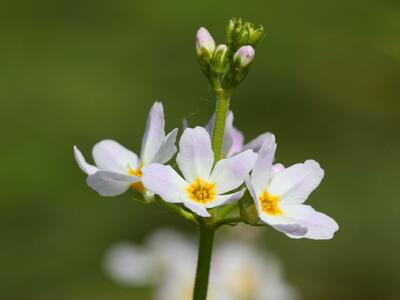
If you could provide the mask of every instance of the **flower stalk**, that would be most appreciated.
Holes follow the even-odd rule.
[[[223,144],[225,124],[227,115],[229,108],[230,96],[230,92],[227,92],[221,89],[221,90],[217,92],[217,99],[215,113],[215,123],[212,138],[212,147],[214,154],[214,164],[216,164],[222,157]]]
[[[208,288],[208,284],[210,269],[214,236],[216,228],[212,224],[202,223],[200,226],[200,235],[198,253],[198,258],[196,276],[193,296],[193,300],[206,300]],[[217,91],[217,97],[215,113],[215,121],[212,139],[212,147],[214,154],[214,165],[222,158],[224,133],[226,118],[229,109],[230,93],[222,90]]]
[[[175,213],[176,213],[184,218],[188,221],[196,225],[200,224],[199,223],[198,221],[194,216],[194,215],[188,212],[184,209],[181,207],[164,201],[160,198],[159,197],[155,197],[155,201],[160,204],[160,205],[165,207],[171,211]]]
[[[199,245],[198,260],[195,280],[195,284],[193,296],[193,300],[206,300],[207,298],[208,285],[210,269],[212,253],[214,237],[216,228],[212,225],[209,225],[203,222],[200,226]]]
[[[243,60],[240,50],[234,59],[239,63],[239,67],[225,69],[225,64],[227,64],[227,55],[228,49],[224,44],[217,47],[215,56],[220,58],[213,61],[210,69],[215,69],[215,72],[204,72],[205,68],[204,65],[208,66],[211,62],[202,60],[200,54],[199,59],[203,71],[208,78],[216,93],[217,97],[215,112],[215,121],[212,136],[212,148],[214,155],[214,165],[223,158],[223,148],[225,125],[229,107],[232,89],[238,85],[248,73],[248,67],[254,56],[254,49],[250,46],[241,48],[246,49],[250,48],[253,52]],[[195,285],[194,289],[193,300],[206,300],[207,294],[213,243],[215,231],[219,226],[232,222],[239,221],[236,219],[230,219],[226,221],[222,218],[226,215],[233,209],[237,207],[237,202],[234,206],[225,212],[222,217],[215,221],[211,219],[211,222],[205,222],[200,224],[200,234],[198,258]],[[234,26],[241,28],[241,23]],[[227,66],[235,66],[232,62]],[[223,55],[219,55],[218,48]],[[250,27],[250,22],[245,24]],[[227,37],[229,42],[231,37]],[[230,51],[235,50],[231,47]]]

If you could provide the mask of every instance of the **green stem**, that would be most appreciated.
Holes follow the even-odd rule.
[[[214,154],[214,164],[222,158],[223,144],[225,126],[226,118],[228,112],[230,99],[230,93],[220,89],[217,93],[217,98],[215,114],[215,120],[212,138],[212,147]]]
[[[185,218],[187,220],[195,224],[199,224],[196,218],[190,213],[186,211],[181,207],[167,202],[156,196],[155,199],[156,203],[157,202],[161,205],[178,214]]]
[[[200,232],[199,247],[197,267],[193,297],[193,300],[206,300],[207,296],[208,284],[210,268],[212,253],[213,243],[215,232],[215,227],[204,224],[200,224]]]
[[[244,222],[242,218],[240,217],[233,217],[231,218],[227,218],[217,221],[214,223],[217,228],[225,224],[234,225],[238,223]]]
[[[193,300],[206,300],[207,296],[208,284],[211,260],[213,243],[215,231],[217,227],[213,225],[205,223],[200,223],[200,235],[198,257],[196,276],[193,296]],[[226,118],[229,109],[230,93],[225,91],[222,89],[217,89],[217,98],[215,114],[215,120],[212,139],[212,147],[214,154],[214,164],[222,158],[223,143]]]
[[[218,216],[218,220],[220,220],[224,218],[226,216],[237,207],[238,207],[239,204],[237,200],[236,202],[231,203],[224,206],[219,212]]]

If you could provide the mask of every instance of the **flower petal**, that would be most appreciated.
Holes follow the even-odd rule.
[[[264,144],[266,140],[270,139],[270,137],[271,133],[267,132],[267,133],[262,134],[248,143],[249,144],[244,145],[242,150],[252,149],[254,152],[258,152],[261,148],[263,144]]]
[[[206,208],[211,208],[223,205],[234,202],[242,198],[244,193],[246,189],[245,188],[235,193],[234,193],[222,195],[218,195],[216,196],[216,200],[210,202],[205,205]]]
[[[141,159],[144,164],[150,163],[153,159],[158,151],[164,140],[165,134],[164,128],[165,124],[163,107],[160,102],[155,102],[152,107],[149,113],[147,120],[145,132],[142,140],[141,155]]]
[[[88,175],[90,175],[95,173],[98,171],[97,167],[94,166],[87,163],[84,158],[82,154],[78,148],[74,145],[73,147],[74,155],[76,161],[78,165],[81,169],[83,171]]]
[[[223,153],[224,157],[229,157],[241,151],[244,141],[244,137],[242,133],[233,126],[233,121],[234,117],[232,111],[229,111],[226,118],[224,135],[223,148]],[[212,137],[215,121],[215,113],[206,125],[206,129],[210,136]]]
[[[216,184],[217,194],[221,194],[230,191],[239,187],[244,181],[246,177],[252,168],[257,158],[257,154],[255,154],[252,150],[248,150],[232,157],[218,161],[210,177],[210,181]]]
[[[164,164],[170,160],[175,154],[177,150],[175,143],[178,130],[176,127],[175,129],[170,132],[164,139],[163,142],[154,158],[153,157],[152,163],[157,163]]]
[[[307,234],[308,230],[307,228],[302,226],[299,224],[279,224],[275,225],[272,225],[272,227],[281,232],[285,234],[290,237],[295,238],[301,238],[305,236]]]
[[[167,166],[159,164],[152,164],[145,166],[142,170],[142,182],[145,188],[154,193],[159,195],[163,199],[168,202],[173,203],[179,203],[183,201],[183,198],[187,197],[185,189],[188,184],[171,166]]]
[[[303,235],[299,235],[285,229],[283,230],[286,235],[292,238],[306,238],[318,240],[331,239],[336,231],[339,229],[338,224],[330,217],[322,213],[315,211],[311,206],[305,205],[286,205],[281,207],[284,212],[285,218],[292,220],[292,223],[300,225],[302,227],[307,229],[307,232]]]
[[[251,175],[251,181],[253,185],[256,194],[259,195],[267,186],[271,176],[272,165],[274,158],[277,145],[276,144],[274,135],[269,133],[265,136],[263,145],[259,151],[257,160],[254,165]]]
[[[93,157],[96,164],[99,169],[105,170],[122,174],[128,174],[128,168],[136,169],[138,165],[138,159],[136,154],[121,145],[113,140],[104,140],[94,145],[92,152]]]
[[[202,217],[209,217],[211,216],[209,212],[207,210],[205,206],[199,203],[197,203],[188,199],[186,199],[183,201],[183,205],[198,215]]]
[[[278,215],[271,215],[264,212],[260,206],[258,198],[253,197],[259,218],[265,223],[269,225],[279,231],[291,237],[294,236],[303,236],[307,233],[308,229],[304,226],[296,219],[289,218],[285,213]]]
[[[261,217],[262,212],[259,206],[260,205],[258,199],[258,197],[255,190],[252,182],[250,178],[250,176],[247,176],[245,180],[246,186],[250,194],[254,201],[255,205],[256,208],[259,216]]]
[[[269,193],[275,195],[280,195],[282,203],[287,204],[301,204],[307,199],[310,194],[320,183],[324,175],[324,172],[317,162],[313,160],[309,160],[304,163],[299,163],[285,169],[277,174],[273,177],[269,186]]]
[[[214,160],[214,156],[212,151],[210,138],[206,130],[200,126],[195,128],[187,128],[182,135],[179,145],[180,149],[176,159],[177,163],[185,178],[189,183],[199,177],[207,181],[209,177]]]
[[[227,158],[241,151],[244,143],[244,137],[242,133],[237,129],[233,126],[233,119],[234,119],[232,111],[229,111],[228,115],[227,116],[225,127],[224,142],[224,152]],[[227,140],[226,144],[228,145],[226,147],[225,145],[225,140]],[[230,147],[228,148],[229,143]]]
[[[100,170],[93,174],[88,176],[87,180],[87,184],[93,189],[98,192],[102,196],[115,196],[121,194],[127,190],[128,190],[131,184],[140,180],[140,178],[133,176],[116,173],[108,171],[104,171]]]

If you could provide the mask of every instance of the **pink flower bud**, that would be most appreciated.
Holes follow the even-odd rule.
[[[255,55],[255,51],[253,47],[248,45],[247,46],[243,46],[237,50],[237,51],[234,56],[234,60],[237,61],[239,61],[240,65],[243,67],[247,66],[253,60]]]
[[[202,55],[203,51],[207,51],[210,57],[211,57],[215,49],[215,42],[208,30],[203,27],[202,27],[197,31],[196,38],[196,50],[198,55]]]
[[[272,177],[284,170],[285,168],[283,164],[277,163],[278,164],[274,164],[272,167],[271,173],[271,177]]]

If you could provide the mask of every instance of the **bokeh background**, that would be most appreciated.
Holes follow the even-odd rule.
[[[112,138],[138,152],[148,110],[155,99],[162,100],[165,106],[168,130],[181,126],[181,118],[186,117],[191,124],[205,124],[213,110],[214,97],[196,62],[193,35],[199,26],[207,26],[218,42],[222,42],[225,23],[231,16],[240,16],[265,26],[267,37],[257,49],[256,61],[249,76],[234,94],[232,103],[236,126],[244,132],[248,140],[265,131],[276,133],[278,141],[278,160],[287,165],[310,158],[318,160],[327,172],[322,185],[308,200],[314,207],[334,217],[342,227],[332,241],[291,240],[269,228],[260,228],[264,244],[283,261],[288,280],[298,287],[304,299],[400,299],[400,214],[399,183],[400,173],[400,2],[396,0],[280,1],[276,0],[250,1],[99,1],[79,0],[37,1],[8,0],[0,2],[0,121],[2,132],[0,152],[1,161],[0,240],[0,300],[95,299],[100,300],[151,299],[148,289],[120,288],[102,273],[101,263],[105,250],[116,241],[125,240],[139,243],[155,229],[168,224],[195,236],[195,228],[157,206],[146,206],[132,200],[132,193],[109,199],[100,197],[85,185],[85,177],[75,164],[71,146],[76,143],[89,159],[92,145],[101,139]]]

